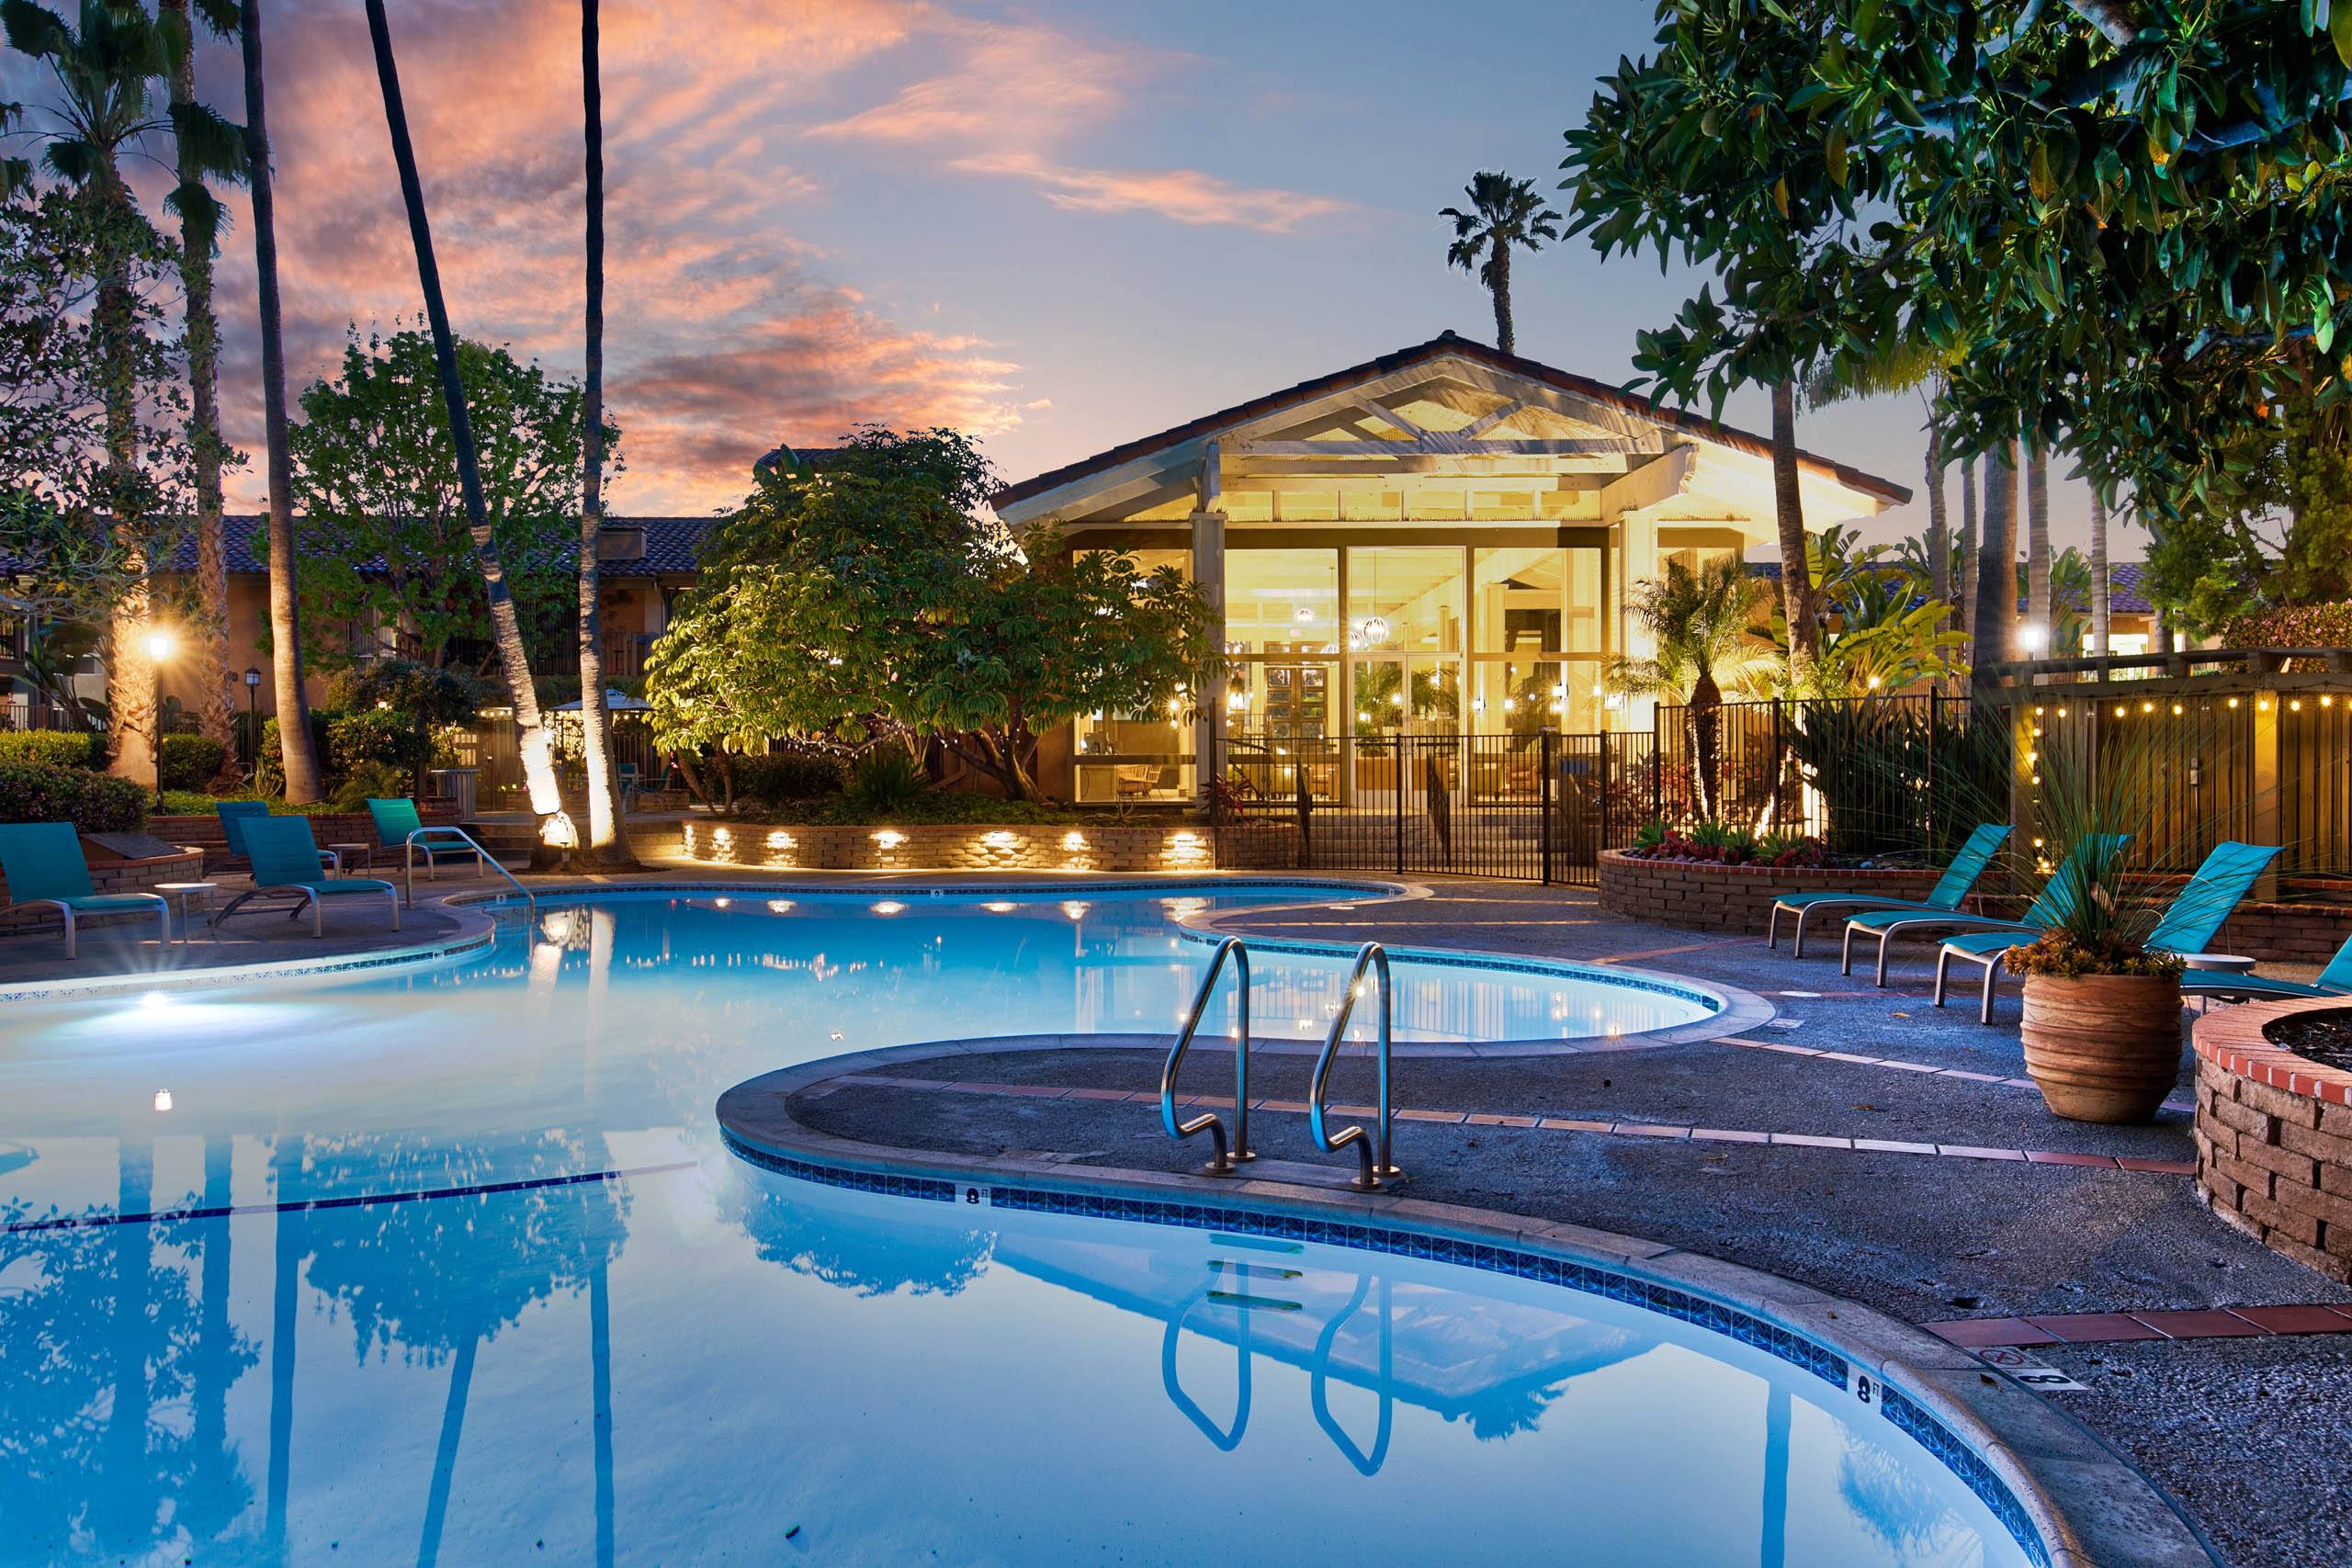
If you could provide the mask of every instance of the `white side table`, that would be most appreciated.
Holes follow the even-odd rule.
[[[373,844],[360,842],[330,843],[327,848],[337,855],[341,874],[348,874],[356,860],[372,872]]]
[[[2245,956],[2223,953],[2201,953],[2182,955],[2188,969],[2233,974],[2251,974],[2256,968],[2259,960]]]
[[[155,885],[153,890],[177,906],[180,917],[182,943],[192,942],[193,922],[189,904],[192,897],[201,894],[209,933],[210,930],[210,914],[213,908],[213,895],[220,884],[209,881],[168,882]]]

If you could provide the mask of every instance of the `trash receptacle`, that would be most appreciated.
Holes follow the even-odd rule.
[[[476,809],[478,769],[467,767],[432,769],[427,771],[434,782],[437,797],[446,803],[454,806],[460,823],[469,823],[476,820]]]

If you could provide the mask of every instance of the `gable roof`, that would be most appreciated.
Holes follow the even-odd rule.
[[[991,499],[999,510],[1152,453],[1279,412],[1283,406],[1325,396],[1358,381],[1370,380],[1445,356],[1459,356],[1593,402],[1623,410],[1646,420],[1770,459],[1770,440],[1598,381],[1459,336],[1449,329],[1437,338],[1234,405],[1002,488]],[[1910,488],[1801,449],[1800,464],[1894,505],[1912,500]]]

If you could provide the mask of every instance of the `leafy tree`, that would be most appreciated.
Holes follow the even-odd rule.
[[[715,528],[699,583],[682,597],[669,628],[648,659],[647,693],[654,735],[662,745],[762,752],[775,739],[823,734],[856,739],[876,723],[940,745],[996,782],[1012,799],[1035,798],[1034,758],[1037,734],[1084,711],[1159,708],[1182,688],[1197,691],[1216,668],[1213,616],[1204,594],[1172,572],[1144,572],[1131,556],[1069,550],[1049,532],[1015,544],[981,514],[990,471],[967,436],[944,429],[909,434],[866,428],[819,472],[786,464],[763,465],[745,505]]]
[[[455,645],[490,643],[494,632],[477,564],[431,338],[420,331],[348,340],[340,376],[314,382],[300,397],[303,422],[290,431],[296,505],[305,517],[304,604],[312,637],[306,654],[329,668],[351,659],[331,632],[345,622],[395,626],[411,638],[425,664],[447,663]],[[575,513],[582,480],[582,389],[516,360],[507,350],[460,340],[457,354],[483,455],[482,486],[493,544],[521,620],[547,637],[567,618],[574,588]]]
[[[330,683],[326,706],[347,713],[381,712],[408,732],[405,753],[412,761],[412,793],[423,794],[425,770],[434,752],[434,731],[440,727],[467,724],[476,717],[485,695],[479,681],[464,669],[445,669],[398,659],[378,659],[339,671]]]
[[[1453,220],[1454,237],[1448,249],[1449,265],[1475,274],[1492,295],[1498,346],[1505,354],[1515,353],[1515,330],[1510,298],[1510,260],[1514,247],[1534,252],[1544,243],[1559,240],[1560,214],[1549,208],[1531,180],[1514,179],[1506,173],[1482,171],[1475,175],[1464,192],[1470,204],[1467,209],[1447,207],[1439,215]]]
[[[2282,410],[2277,427],[2253,432],[2236,457],[2244,476],[2229,505],[2188,504],[2176,517],[2148,517],[2152,534],[2146,589],[2166,620],[2199,636],[2215,636],[2231,623],[2269,608],[2333,602],[2352,596],[2352,402]]]
[[[2093,483],[2109,496],[2130,489],[2153,517],[2178,516],[2193,503],[2226,511],[2245,471],[2244,434],[2276,424],[2289,407],[2332,404],[2346,395],[2337,340],[2352,319],[2352,222],[2344,194],[2352,8],[2231,0],[2190,6],[2112,0],[1987,8],[1969,0],[1665,0],[1656,54],[1606,77],[1588,125],[1568,137],[1579,221],[1601,246],[1676,245],[1724,272],[1724,303],[1701,294],[1670,327],[1641,336],[1636,368],[1659,389],[1687,398],[1777,378],[1789,363],[1842,363],[1904,328],[1922,334],[1953,362],[1942,401],[1958,451],[1974,454],[2068,432]]]

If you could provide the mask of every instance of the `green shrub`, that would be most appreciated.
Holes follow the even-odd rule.
[[[264,799],[247,791],[218,795],[208,792],[167,789],[164,793],[164,815],[210,817],[217,815],[217,807],[222,801]],[[265,799],[273,815],[315,815],[330,813],[339,809],[332,801],[323,801],[296,805],[280,798]]]
[[[366,811],[368,798],[399,798],[408,795],[412,778],[406,771],[383,762],[362,761],[352,765],[331,793],[328,802],[337,810],[356,813]]]
[[[854,763],[842,794],[842,805],[853,812],[885,817],[915,809],[917,802],[931,793],[930,783],[912,755],[897,746],[886,746],[865,754]]]
[[[165,789],[200,789],[219,775],[227,761],[227,747],[199,733],[168,733],[164,736],[161,761],[162,785]]]
[[[362,768],[386,767],[401,773],[399,787],[390,793],[408,795],[415,770],[431,761],[432,737],[408,727],[402,715],[395,710],[370,708],[355,712],[312,709],[310,717],[322,773],[322,785],[330,794]],[[276,797],[285,793],[277,718],[266,718],[254,770],[256,792]]]
[[[0,760],[0,822],[70,821],[83,832],[129,831],[138,829],[144,820],[149,792],[136,783],[83,768]]]
[[[103,770],[107,761],[103,735],[94,731],[26,730],[22,731],[0,731],[0,761],[33,762],[50,766]]]
[[[769,805],[812,800],[840,793],[845,784],[842,770],[835,759],[820,755],[786,752],[765,755],[742,755],[732,760],[737,793],[746,799]]]

